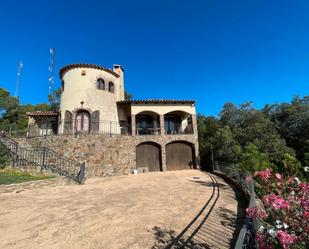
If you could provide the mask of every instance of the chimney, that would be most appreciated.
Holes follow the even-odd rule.
[[[113,71],[118,74],[121,75],[124,71],[123,67],[122,66],[117,64],[113,64]]]
[[[116,92],[117,98],[116,96],[117,101],[125,100],[124,99],[124,70],[122,66],[120,65],[114,64],[113,67],[113,71],[119,75],[119,78],[116,80],[118,81],[117,88],[117,94]]]

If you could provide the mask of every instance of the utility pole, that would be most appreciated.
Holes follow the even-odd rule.
[[[18,69],[16,82],[15,97],[17,98],[18,104],[19,102],[19,86],[21,78],[22,71],[23,65],[21,60],[20,60],[18,65]]]
[[[53,90],[54,80],[54,68],[55,54],[55,50],[54,48],[50,48],[50,61],[49,70],[50,74],[49,81],[49,95],[51,95]]]

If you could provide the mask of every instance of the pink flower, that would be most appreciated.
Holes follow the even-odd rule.
[[[280,173],[276,173],[275,176],[277,180],[281,180],[282,178],[281,174]]]
[[[251,208],[247,208],[246,211],[246,212],[248,216],[249,217],[253,219],[256,219],[257,218],[262,220],[266,218],[267,214],[266,216],[266,212],[255,207]]]
[[[270,245],[267,245],[265,242],[265,236],[263,234],[259,233],[257,233],[256,238],[257,241],[259,245],[259,249],[272,249],[274,248]]]
[[[271,176],[271,169],[265,169],[265,170],[258,172],[255,174],[256,176],[261,178],[263,181],[267,182]]]
[[[303,183],[299,183],[299,185],[298,185],[302,192],[305,194],[309,193],[309,183],[305,183],[301,182]]]
[[[288,180],[289,185],[290,184],[293,184],[294,182],[294,177],[290,177]]]
[[[297,237],[295,235],[291,235],[286,232],[282,230],[279,230],[277,233],[277,237],[279,240],[284,249],[290,248],[288,247],[293,244],[297,241]]]
[[[288,201],[284,199],[280,196],[274,194],[270,194],[263,197],[263,202],[265,205],[266,206],[271,206],[276,210],[283,209],[287,210],[290,209],[290,205]]]
[[[304,217],[308,222],[309,220],[309,212],[305,211],[304,213]]]

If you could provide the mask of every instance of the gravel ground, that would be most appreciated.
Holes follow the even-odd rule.
[[[199,241],[200,247],[188,246],[192,248],[229,248],[229,244],[235,231],[235,223],[239,211],[239,207],[234,190],[222,180],[216,176],[215,178],[218,182],[214,185],[220,190],[220,195],[214,195],[214,188],[213,181],[209,175],[197,170],[187,170],[183,171],[162,172],[107,178],[96,178],[88,179],[84,185],[74,185],[48,186],[33,190],[27,190],[16,193],[4,193],[0,195],[0,248],[75,248],[104,248],[108,249],[125,248],[141,249],[150,248],[163,248],[193,220],[204,206],[203,211],[190,229],[186,230],[186,236],[193,232],[210,210],[211,214],[199,229],[192,241]],[[205,209],[205,205],[210,200],[209,204]]]

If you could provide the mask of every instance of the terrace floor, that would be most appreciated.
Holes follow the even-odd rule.
[[[105,248],[111,249],[122,248],[142,249],[153,248],[229,248],[237,232],[235,230],[236,224],[241,218],[244,212],[240,201],[238,201],[234,190],[220,178],[195,170],[184,170],[186,171],[163,172],[107,178],[96,178],[88,179],[84,185],[74,185],[48,186],[38,189],[21,191],[17,193],[6,193],[0,194],[0,248]]]

